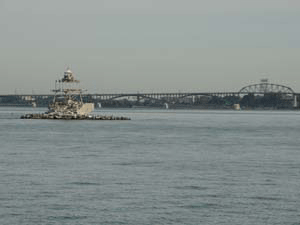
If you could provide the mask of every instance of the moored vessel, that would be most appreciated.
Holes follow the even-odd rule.
[[[80,87],[80,81],[75,79],[75,77],[69,68],[64,72],[64,76],[61,80],[56,80],[55,85],[55,89],[51,91],[55,93],[53,101],[48,107],[48,111],[42,114],[28,114],[21,116],[21,119],[38,119],[75,120],[130,120],[130,118],[126,117],[103,116],[90,114],[94,109],[94,103],[84,103],[82,95],[85,90]]]

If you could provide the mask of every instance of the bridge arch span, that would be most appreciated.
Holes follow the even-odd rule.
[[[256,93],[258,94],[275,93],[279,93],[291,95],[295,95],[293,94],[295,93],[292,88],[282,85],[275,84],[269,83],[261,83],[259,84],[255,84],[246,86],[241,89],[240,89],[239,93],[242,94]]]

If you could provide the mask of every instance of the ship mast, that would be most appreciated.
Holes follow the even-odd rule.
[[[53,101],[55,102],[56,101],[56,97],[57,95],[64,96],[65,100],[72,99],[73,96],[80,96],[80,100],[81,104],[83,102],[82,98],[82,94],[84,90],[79,86],[80,81],[75,79],[75,78],[72,71],[71,71],[69,67],[68,67],[66,71],[64,72],[64,76],[62,79],[58,80],[55,81],[55,88],[56,89],[52,90],[55,94],[54,99]]]

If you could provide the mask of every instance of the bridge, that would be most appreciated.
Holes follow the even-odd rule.
[[[82,96],[88,101],[97,103],[105,102],[120,101],[125,99],[127,100],[139,102],[147,100],[148,101],[172,104],[177,103],[187,102],[192,103],[199,101],[199,99],[207,97],[208,98],[232,98],[241,99],[245,96],[276,96],[282,99],[287,100],[294,101],[294,103],[300,99],[300,93],[294,92],[292,88],[283,85],[273,84],[264,79],[261,83],[249,85],[242,88],[237,92],[184,92],[162,93],[120,93],[104,94],[106,93],[98,94],[83,94]],[[53,99],[54,95],[52,94],[13,94],[11,95],[0,95],[0,99],[11,98],[20,98],[29,102],[33,102],[37,99]]]

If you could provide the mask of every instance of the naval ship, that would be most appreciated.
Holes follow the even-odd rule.
[[[103,116],[99,115],[93,115],[89,114],[94,110],[94,103],[84,103],[82,97],[83,92],[86,91],[80,87],[80,81],[75,79],[72,71],[68,68],[64,73],[63,78],[55,81],[55,89],[51,91],[55,93],[53,101],[48,107],[48,111],[42,114],[27,114],[20,117],[23,119],[49,119],[80,120],[130,120],[130,118],[126,117]]]

